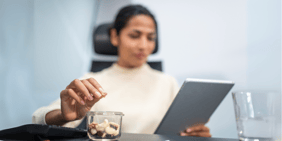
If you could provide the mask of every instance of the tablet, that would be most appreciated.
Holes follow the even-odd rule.
[[[215,80],[199,79],[195,79],[187,78],[184,82],[182,86],[174,100],[159,125],[155,132],[155,134],[179,135],[179,133],[189,127],[198,123],[205,124],[209,119],[218,106],[234,85],[234,82],[228,81]]]

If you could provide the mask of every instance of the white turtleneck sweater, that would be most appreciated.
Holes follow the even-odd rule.
[[[122,122],[122,132],[130,133],[134,133],[153,134],[168,109],[179,89],[176,80],[172,77],[165,74],[159,71],[153,69],[147,64],[142,65],[141,67],[137,68],[130,69],[121,67],[115,63],[112,66],[97,73],[88,73],[80,79],[86,79],[92,77],[99,83],[108,94],[105,98],[102,99],[98,102],[92,107],[91,111],[116,111],[123,112],[124,116]],[[45,119],[46,114],[51,111],[56,109],[60,109],[60,99],[58,99],[53,103],[46,107],[42,107],[35,111],[33,115],[32,122],[39,124],[46,124]],[[75,127],[79,125],[82,120],[77,120],[66,124],[63,126],[70,127]]]

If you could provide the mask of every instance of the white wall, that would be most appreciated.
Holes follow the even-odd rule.
[[[92,31],[95,23],[97,6],[96,1],[88,0],[79,1],[75,0],[52,0],[50,1],[41,0],[37,1],[34,1],[34,44],[35,48],[34,51],[34,97],[39,101],[38,105],[42,106],[50,104],[54,99],[58,98],[61,91],[73,80],[80,77],[90,70],[92,51]],[[44,101],[41,99],[47,99]]]
[[[221,0],[176,0],[172,1],[164,0],[160,1],[140,0],[133,0],[133,3],[145,5],[154,13],[158,21],[159,26],[160,46],[160,52],[153,58],[161,58],[164,62],[164,71],[178,79],[179,84],[182,84],[184,79],[188,77],[197,78],[218,79],[235,81],[236,85],[233,87],[232,91],[253,89],[258,90],[276,90],[280,91],[281,82],[280,81],[281,76],[280,71],[281,64],[280,61],[281,52],[280,47],[280,5],[279,0],[266,1],[260,0],[251,0],[247,1],[243,0],[235,0],[231,1]],[[213,137],[233,138],[237,138],[237,134],[233,104],[230,92],[212,116],[207,126],[210,127]],[[277,133],[276,135],[280,135],[280,115],[276,129]],[[280,96],[277,96],[278,102],[280,101]],[[279,107],[276,111],[280,112]]]
[[[80,77],[85,73],[89,72],[92,54],[92,31],[96,17],[96,1],[90,0],[47,0],[0,0],[0,91],[0,109],[1,113],[0,120],[0,130],[17,126],[24,124],[31,123],[32,113],[40,107],[48,105],[53,101],[59,97],[60,91],[64,89],[73,79]]]
[[[33,62],[34,56],[33,52],[34,48],[32,39],[33,39],[33,4],[32,0],[20,1],[21,0],[15,1],[2,0],[0,3],[0,91],[0,109],[1,113],[0,120],[0,130],[6,128],[13,126],[17,126],[24,123],[28,123],[31,119],[31,114],[34,109],[35,105],[32,95],[33,81],[33,67],[34,63]]]

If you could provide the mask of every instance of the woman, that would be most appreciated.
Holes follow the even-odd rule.
[[[109,68],[97,73],[89,73],[84,76],[80,80],[76,79],[69,84],[60,94],[60,99],[49,106],[38,109],[33,116],[33,123],[37,123],[53,125],[61,125],[71,127],[76,127],[81,121],[88,111],[120,111],[125,114],[122,127],[123,132],[136,133],[142,133],[153,134],[177,93],[179,89],[177,84],[174,78],[152,69],[146,62],[148,56],[154,51],[155,44],[157,24],[153,15],[145,8],[139,5],[133,5],[122,8],[119,12],[115,20],[114,26],[110,31],[111,43],[118,48],[118,61]],[[196,125],[195,126],[185,129],[179,134],[183,136],[196,136],[211,137],[209,130],[205,125]]]

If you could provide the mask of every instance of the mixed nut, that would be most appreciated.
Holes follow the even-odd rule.
[[[89,125],[89,131],[92,135],[96,135],[103,138],[107,135],[112,136],[110,137],[117,136],[119,133],[120,125],[116,123],[112,122],[108,122],[108,121],[106,118],[103,123],[100,124],[93,122],[90,124]]]

